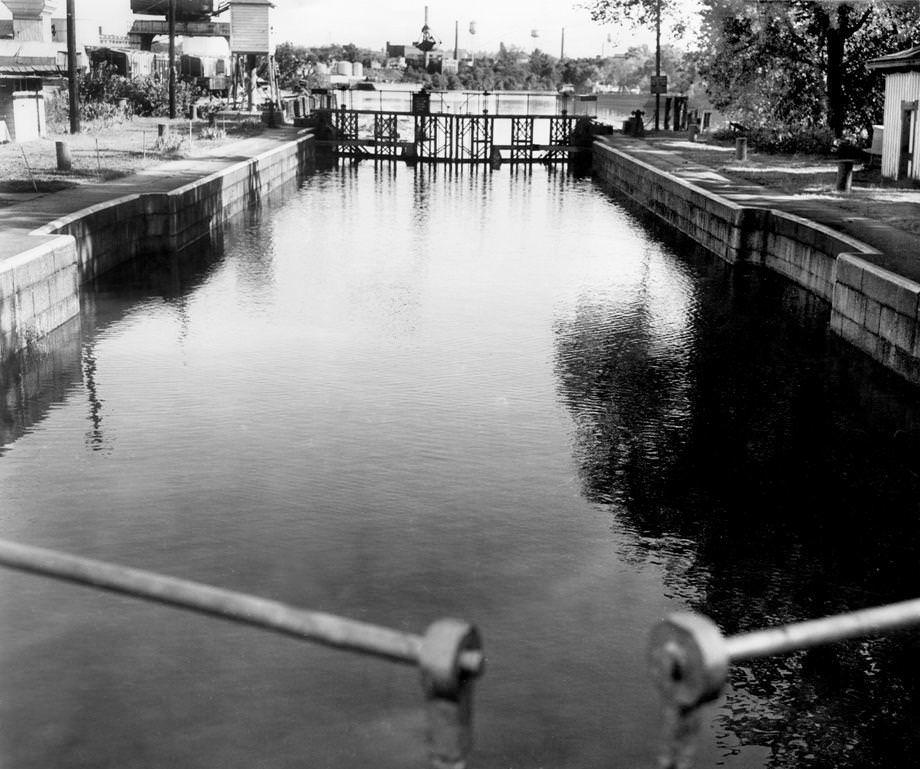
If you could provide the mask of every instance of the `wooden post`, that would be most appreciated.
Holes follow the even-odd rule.
[[[247,103],[248,111],[252,112],[254,108],[255,93],[257,86],[257,80],[256,57],[254,54],[247,54],[247,64],[246,64],[248,80],[248,99]]]
[[[70,134],[80,133],[79,102],[79,89],[77,78],[75,15],[74,0],[67,0],[66,8],[68,80],[69,96],[69,112]]]
[[[657,82],[660,83],[661,69],[661,44],[660,40],[661,24],[661,0],[657,0],[656,5],[656,51],[655,62]],[[655,99],[655,111],[654,124],[656,133],[659,129],[660,101],[660,86],[656,88]]]
[[[270,84],[273,99],[276,105],[279,110],[283,110],[280,94],[276,69],[276,64],[274,55],[270,54],[268,57],[268,64]]]
[[[170,119],[176,119],[176,76],[175,53],[175,30],[176,0],[169,0],[168,32],[169,36],[169,115]]]

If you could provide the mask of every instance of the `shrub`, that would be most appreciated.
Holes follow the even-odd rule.
[[[779,154],[803,154],[826,155],[834,153],[839,143],[830,129],[822,128],[790,126],[774,127],[759,126],[742,131],[730,128],[725,128],[714,131],[712,135],[713,139],[722,141],[731,140],[738,136],[746,136],[750,147],[760,152]]]
[[[143,77],[127,78],[120,76],[112,65],[102,64],[85,74],[80,83],[81,119],[112,121],[135,115],[146,116],[167,116],[169,111],[169,80],[162,77]],[[193,83],[179,78],[176,85],[176,107],[178,112],[185,113],[200,94],[200,89]],[[118,103],[124,99],[125,109],[119,109]],[[64,118],[68,115],[66,103],[63,108]]]

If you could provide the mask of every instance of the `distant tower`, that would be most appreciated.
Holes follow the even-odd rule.
[[[414,46],[424,53],[424,64],[427,70],[429,62],[429,52],[437,46],[438,41],[432,34],[428,25],[428,6],[424,6],[424,23],[421,30],[421,39],[413,43]]]

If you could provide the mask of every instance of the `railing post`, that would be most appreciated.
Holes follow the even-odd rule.
[[[725,639],[715,624],[704,616],[688,613],[675,613],[657,625],[651,633],[648,656],[651,672],[663,699],[665,728],[664,743],[659,763],[661,769],[688,769],[691,765],[701,724],[700,706],[720,696],[727,679],[730,657]]]
[[[462,652],[481,650],[479,634],[475,627],[461,620],[445,619],[432,623],[424,636],[419,656],[419,662],[426,701],[427,738],[429,754],[429,764],[432,769],[465,769],[472,743],[472,700],[474,680],[483,670],[468,671],[461,669],[460,660]]]

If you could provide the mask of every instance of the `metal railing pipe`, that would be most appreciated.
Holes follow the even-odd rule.
[[[920,598],[877,607],[735,635],[725,639],[726,651],[731,662],[780,654],[844,640],[864,637],[920,625]]]
[[[0,540],[0,566],[93,587],[137,598],[185,609],[268,630],[331,647],[349,650],[408,664],[419,665],[424,640],[420,636],[329,614],[299,609],[282,603],[194,582],[62,553],[57,551]],[[483,654],[479,650],[462,651],[457,662],[462,672],[475,676],[483,669]]]

